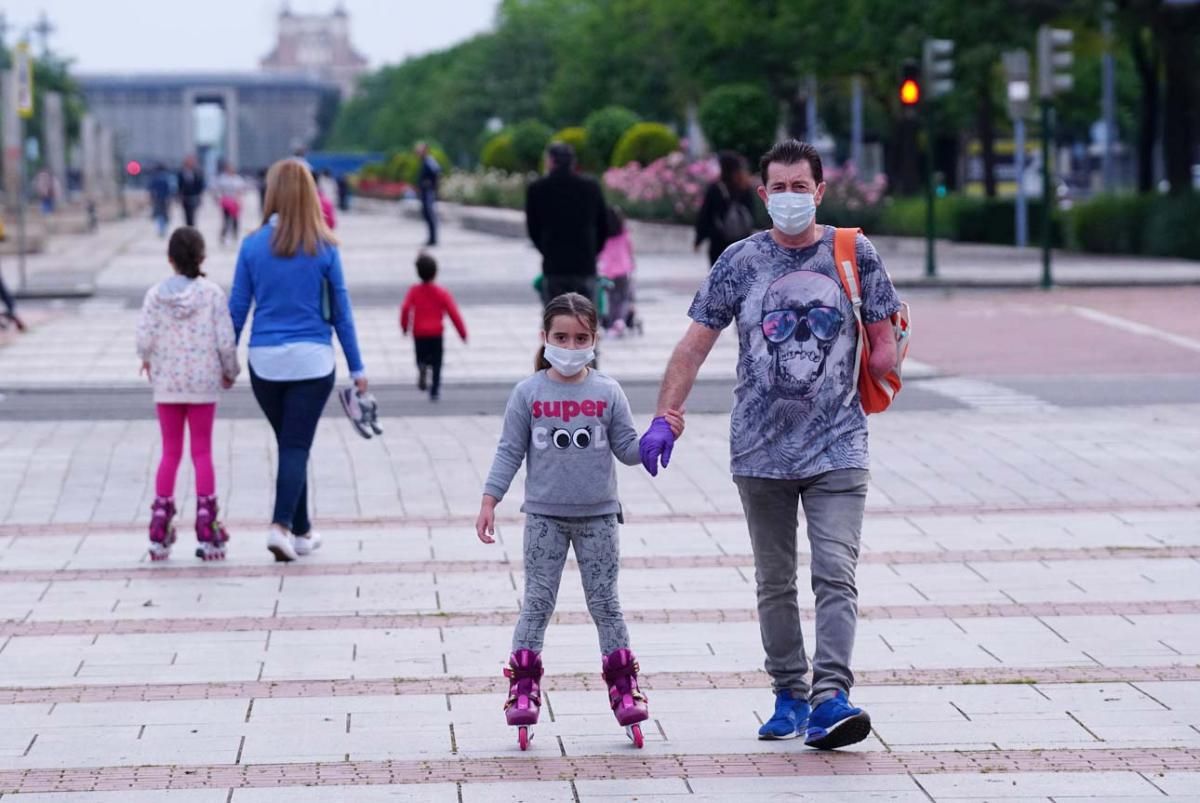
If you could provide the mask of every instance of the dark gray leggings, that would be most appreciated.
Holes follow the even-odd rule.
[[[524,600],[512,642],[513,651],[524,648],[538,652],[542,650],[545,630],[554,611],[563,569],[572,544],[578,562],[588,609],[597,627],[601,652],[605,655],[629,646],[629,637],[618,598],[619,550],[617,514],[580,518],[559,518],[527,513],[524,535],[524,562],[525,584]]]

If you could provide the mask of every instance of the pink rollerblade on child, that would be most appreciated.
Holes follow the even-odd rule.
[[[619,724],[626,728],[627,734],[638,749],[644,746],[644,739],[640,724],[649,717],[647,705],[648,700],[638,687],[637,676],[639,669],[635,655],[627,648],[623,648],[603,657],[603,678],[609,690],[610,705]]]
[[[150,541],[149,554],[152,561],[166,560],[169,556],[171,547],[174,543],[176,538],[176,531],[173,521],[176,511],[173,499],[166,497],[156,497],[151,509],[152,517],[149,527],[149,537]]]
[[[541,705],[540,682],[543,675],[543,670],[540,655],[528,649],[519,649],[512,654],[509,664],[504,668],[504,675],[511,680],[509,694],[504,707],[508,725],[518,727],[518,742],[521,750],[526,750],[532,737],[531,726],[537,724]]]
[[[196,520],[195,524],[198,543],[195,556],[205,561],[225,560],[225,545],[229,539],[229,534],[222,522],[218,518],[218,508],[216,495],[198,497]]]

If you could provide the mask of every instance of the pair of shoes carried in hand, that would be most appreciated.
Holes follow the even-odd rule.
[[[374,435],[381,435],[383,431],[378,424],[377,403],[374,394],[359,392],[353,386],[339,390],[338,395],[343,409],[358,433],[365,439],[369,439]]]

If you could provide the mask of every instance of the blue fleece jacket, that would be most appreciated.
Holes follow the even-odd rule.
[[[255,311],[249,345],[253,347],[282,345],[299,342],[332,343],[332,329],[336,330],[351,373],[364,371],[338,247],[323,244],[316,255],[310,255],[301,250],[291,257],[277,256],[271,248],[272,225],[268,224],[247,236],[240,249],[229,304],[235,332],[239,339],[253,303]],[[326,279],[329,287],[333,321],[332,326],[322,316],[322,283]]]

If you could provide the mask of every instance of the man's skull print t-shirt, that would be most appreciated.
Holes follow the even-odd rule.
[[[731,470],[735,476],[801,480],[837,469],[869,469],[866,417],[856,396],[848,405],[843,403],[857,383],[854,371],[857,331],[852,304],[844,291],[833,258],[834,227],[826,226],[820,240],[805,248],[784,248],[768,232],[760,232],[730,246],[717,261],[690,307],[689,318],[706,327],[721,330],[735,320],[740,344],[735,399],[731,417]],[[884,320],[899,309],[900,301],[872,243],[860,233],[856,242],[856,256],[862,289],[862,312],[865,324]]]

